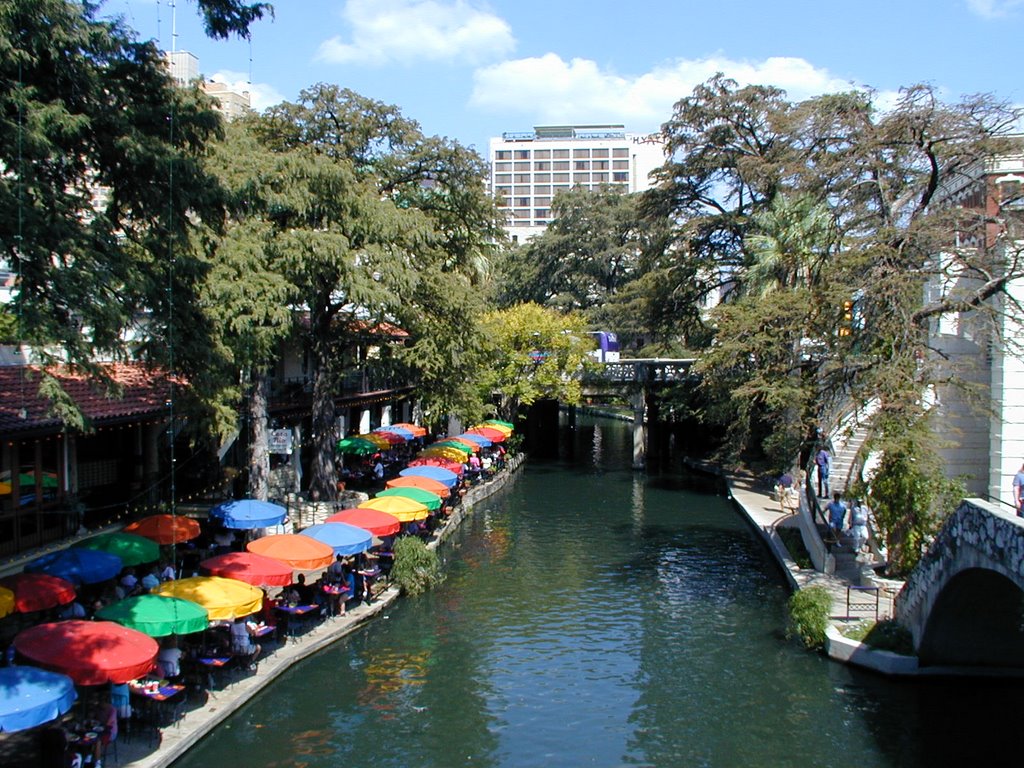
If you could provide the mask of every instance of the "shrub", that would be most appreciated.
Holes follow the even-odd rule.
[[[397,540],[394,547],[395,561],[392,572],[392,578],[404,594],[411,595],[421,594],[441,581],[442,577],[439,558],[436,552],[428,549],[423,541],[414,536],[404,536]]]
[[[804,544],[802,534],[798,528],[790,527],[778,527],[777,531],[784,545],[798,567],[802,569],[813,569],[813,564],[810,555]]]
[[[826,629],[828,625],[832,606],[832,598],[827,589],[821,586],[810,586],[798,590],[790,597],[789,604],[790,620],[788,636],[798,636],[808,648],[820,648],[824,646]]]

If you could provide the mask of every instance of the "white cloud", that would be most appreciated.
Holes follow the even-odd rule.
[[[801,100],[824,93],[851,90],[857,86],[799,58],[775,57],[756,62],[732,60],[722,56],[669,62],[641,75],[628,77],[601,70],[594,61],[583,59],[564,60],[556,54],[549,53],[541,57],[513,60],[480,69],[475,74],[471,104],[488,112],[529,114],[538,124],[606,121],[620,122],[637,131],[656,129],[671,116],[673,104],[691,93],[694,87],[720,72],[744,85],[753,84],[773,85],[784,89],[791,100]]]
[[[1002,18],[1012,14],[1014,10],[1024,4],[1024,0],[967,0],[967,6],[974,13],[985,19],[993,19]]]
[[[264,83],[250,83],[244,73],[228,70],[221,70],[207,77],[209,80],[225,84],[232,91],[240,93],[248,91],[250,95],[250,105],[253,110],[260,111],[284,101],[284,96],[271,85]]]
[[[351,41],[345,42],[339,35],[328,39],[319,47],[318,58],[326,62],[380,65],[395,62],[408,64],[423,61],[467,62],[474,64],[508,55],[515,48],[515,41],[508,23],[503,19],[464,0],[347,0],[342,14],[351,28]]]

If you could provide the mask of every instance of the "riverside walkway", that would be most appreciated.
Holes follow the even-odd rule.
[[[219,688],[188,699],[180,717],[168,727],[131,732],[123,730],[108,752],[107,766],[123,766],[127,768],[165,768],[183,755],[186,751],[298,662],[320,651],[354,631],[368,621],[386,612],[401,597],[397,586],[389,586],[369,604],[362,603],[349,609],[342,615],[326,618],[297,639],[282,638],[276,647],[260,657],[257,671],[246,676],[232,679]],[[511,480],[525,459],[523,453],[509,458],[504,469],[489,480],[470,488],[442,527],[437,530],[426,546],[433,549],[450,536],[473,510],[475,504],[497,492]],[[40,763],[37,728],[10,734],[0,733],[0,764],[7,768],[36,768]]]

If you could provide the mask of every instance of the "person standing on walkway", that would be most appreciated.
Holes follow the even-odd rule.
[[[856,499],[851,510],[850,530],[853,538],[853,544],[855,552],[860,553],[868,540],[869,534],[868,525],[870,509],[862,499]]]
[[[829,483],[830,479],[831,454],[826,445],[821,445],[815,457],[818,479],[818,494],[819,498],[827,498],[830,492],[830,487]]]
[[[841,547],[840,536],[843,529],[847,508],[845,504],[841,501],[841,495],[838,491],[833,494],[833,501],[829,503],[826,507],[828,515],[830,532],[837,548]]]
[[[1014,476],[1012,483],[1012,490],[1017,516],[1024,517],[1024,463]]]

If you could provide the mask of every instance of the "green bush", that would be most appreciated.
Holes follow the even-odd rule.
[[[796,591],[790,598],[789,603],[790,620],[788,635],[799,637],[808,648],[820,648],[824,646],[826,633],[832,606],[832,598],[827,589],[821,586],[810,586]]]
[[[813,569],[813,564],[810,555],[805,546],[799,528],[791,527],[778,527],[777,531],[784,545],[798,567],[802,569]]]
[[[394,547],[395,561],[392,572],[392,578],[404,594],[411,595],[421,594],[442,580],[440,561],[436,552],[428,549],[422,540],[414,536],[404,536],[397,540]]]

